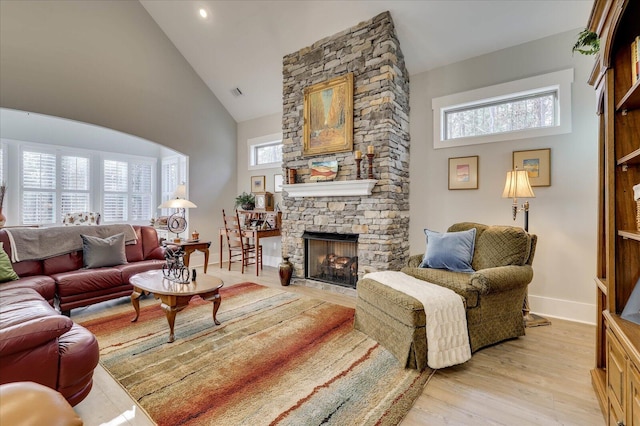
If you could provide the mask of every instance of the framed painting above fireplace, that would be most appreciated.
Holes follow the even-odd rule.
[[[352,151],[353,147],[353,72],[339,77],[304,88],[304,130],[303,155],[307,156]]]

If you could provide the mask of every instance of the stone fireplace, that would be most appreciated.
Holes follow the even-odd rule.
[[[323,279],[307,274],[309,266],[304,254],[310,239],[303,236],[315,233],[356,236],[355,254],[327,253],[335,256],[331,259],[319,260],[320,276],[343,275],[346,261],[351,269],[355,258],[355,276],[360,277],[366,272],[380,270],[400,270],[409,256],[409,79],[390,13],[386,12],[283,58],[283,167],[297,169],[297,179],[294,188],[284,187],[282,209],[282,229],[283,253],[288,255],[294,267],[294,282]],[[375,154],[373,161],[373,179],[356,180],[356,165],[353,151],[303,157],[304,88],[350,72],[354,73],[353,149],[367,153],[367,146],[373,146]],[[310,175],[309,160],[320,161],[338,160],[338,173],[334,182],[308,183]],[[367,177],[364,160],[361,176]]]
[[[357,234],[346,234],[311,232],[303,232],[303,238],[305,242],[304,278],[356,289],[356,283],[358,279]]]

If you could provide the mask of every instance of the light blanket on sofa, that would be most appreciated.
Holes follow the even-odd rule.
[[[398,271],[382,271],[365,274],[364,278],[369,278],[414,298],[421,302],[424,308],[426,317],[426,336],[428,349],[427,356],[427,364],[434,369],[443,368],[465,362],[471,358],[471,354],[464,303],[460,295],[449,289],[413,277]]]
[[[6,229],[11,247],[11,262],[16,262],[30,260],[41,260],[76,251],[82,250],[82,241],[81,234],[102,238],[106,238],[116,234],[125,233],[125,244],[135,244],[137,236],[132,226],[128,224],[111,224],[109,225],[84,226],[37,228],[26,228]]]

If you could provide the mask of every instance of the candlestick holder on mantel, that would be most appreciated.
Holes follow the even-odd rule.
[[[355,158],[356,166],[356,180],[361,180],[361,166],[362,158]]]
[[[367,153],[368,165],[368,179],[374,179],[373,176],[372,167],[373,163],[373,159],[375,155],[374,153]]]

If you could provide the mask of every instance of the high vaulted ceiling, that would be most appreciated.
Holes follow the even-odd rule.
[[[386,1],[344,0],[234,0],[228,1],[206,0],[139,0],[144,7],[237,122],[280,112],[282,107],[282,58],[323,38],[338,33],[387,10],[391,13],[410,75],[569,30],[583,28],[587,22],[594,0],[441,0]],[[202,8],[208,12],[208,18],[201,18],[198,11]],[[231,92],[237,87],[244,93],[237,97]]]

